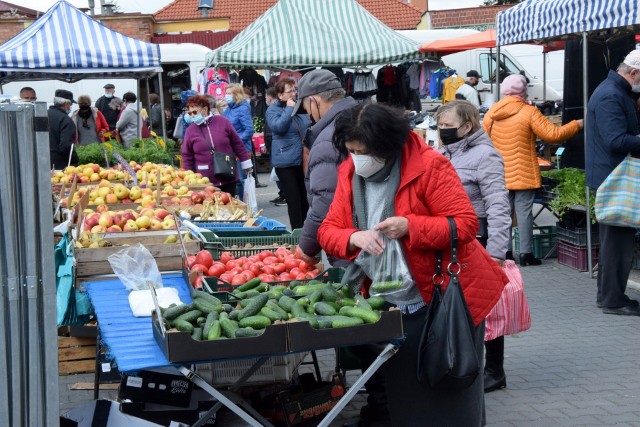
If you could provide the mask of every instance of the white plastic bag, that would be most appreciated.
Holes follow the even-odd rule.
[[[243,200],[249,207],[254,213],[258,211],[258,208],[256,194],[255,180],[253,176],[249,174],[244,181],[244,195]]]
[[[114,272],[123,283],[128,290],[144,290],[149,289],[149,285],[153,284],[154,288],[162,288],[162,279],[155,260],[150,252],[141,243],[136,244],[125,248],[109,256],[108,260]]]
[[[274,182],[278,182],[279,180],[279,179],[276,173],[275,168],[272,168],[272,170],[270,174],[270,181]]]
[[[155,305],[150,290],[135,290],[130,292],[129,297],[129,304],[133,314],[136,317],[149,317],[155,308]],[[167,308],[172,304],[181,305],[182,303],[178,295],[178,291],[176,288],[168,287],[166,288],[161,288],[156,291],[156,294],[159,306],[163,308]]]

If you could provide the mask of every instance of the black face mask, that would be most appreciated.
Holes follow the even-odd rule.
[[[85,105],[81,105],[79,108],[79,113],[78,111],[79,116],[83,118],[87,118],[91,116],[92,113],[91,106]]]
[[[441,142],[445,145],[452,144],[458,142],[464,138],[457,136],[458,128],[439,128],[439,134]]]

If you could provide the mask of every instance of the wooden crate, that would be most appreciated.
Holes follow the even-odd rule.
[[[72,374],[87,373],[95,372],[96,342],[96,337],[72,337],[58,336],[58,345],[59,375],[64,376]]]
[[[125,244],[129,245],[140,243],[144,245],[155,258],[159,271],[167,271],[180,270],[182,265],[182,246],[179,242],[167,244],[163,243],[168,236],[176,234],[176,230],[149,230],[145,231],[122,233],[106,233],[102,236],[114,246],[98,248],[78,248],[74,246],[75,269],[76,277],[84,277],[92,275],[113,274],[113,270],[107,259],[112,254],[121,250]],[[201,248],[201,241],[192,236],[194,240],[184,243],[188,254],[196,254]],[[189,231],[182,230],[183,236]]]

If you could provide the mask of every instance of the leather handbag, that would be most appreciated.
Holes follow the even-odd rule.
[[[237,163],[235,155],[215,151],[215,147],[213,141],[210,130],[209,132],[211,149],[211,153],[213,158],[213,176],[221,181],[231,181],[236,179],[237,175],[236,176]],[[202,126],[198,126],[204,139],[206,138],[202,129]]]
[[[640,193],[638,189],[640,185],[640,159],[628,155],[609,175],[597,189],[594,208],[596,217],[599,222],[606,225],[636,228],[640,228]]]
[[[442,271],[442,251],[438,251],[436,257],[436,271],[433,277],[434,283],[434,292],[426,316],[418,348],[417,369],[418,382],[435,390],[450,391],[458,391],[468,388],[476,379],[480,372],[481,362],[476,351],[475,327],[464,297],[458,276],[460,268],[457,257],[458,238],[454,220],[448,216],[451,238],[451,261],[447,269],[450,279],[449,284],[443,294],[442,289],[444,277]]]

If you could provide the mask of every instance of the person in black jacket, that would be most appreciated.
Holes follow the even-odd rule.
[[[109,105],[112,100],[113,100],[115,91],[115,86],[110,83],[104,86],[105,94],[98,99],[95,104],[95,107],[102,112],[108,124],[111,131],[115,130],[118,117],[119,111],[113,110]]]
[[[75,103],[72,92],[60,89],[55,92],[53,104],[48,110],[50,153],[50,160],[56,170],[61,170],[70,165],[78,165],[79,161],[77,154],[73,149],[76,136],[76,127],[73,121],[69,116],[72,103]]]

